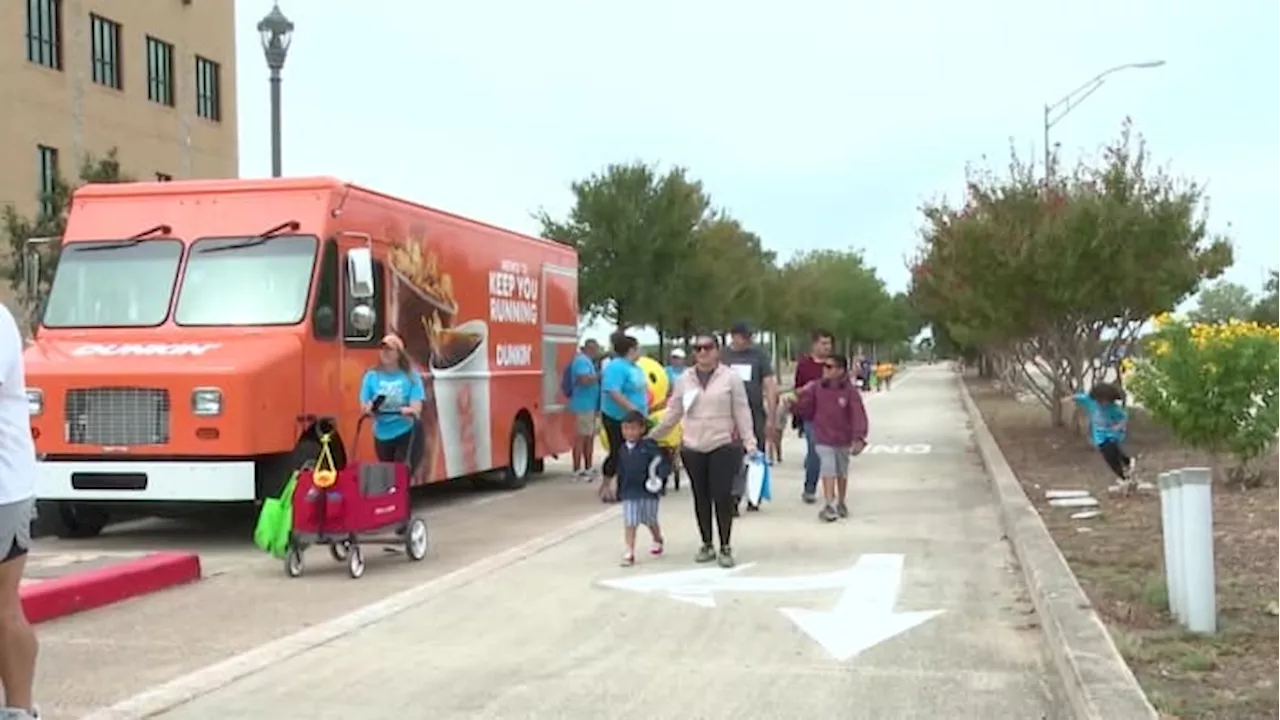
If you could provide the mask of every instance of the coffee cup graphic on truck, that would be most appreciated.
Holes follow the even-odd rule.
[[[453,477],[480,472],[492,466],[488,328],[483,320],[470,320],[455,327],[442,330],[435,353],[430,360],[439,419],[440,435],[447,475]]]

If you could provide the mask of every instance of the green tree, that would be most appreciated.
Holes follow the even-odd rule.
[[[575,202],[566,219],[557,221],[544,211],[537,213],[545,237],[570,244],[577,249],[579,261],[579,301],[585,315],[611,320],[619,328],[661,322],[665,304],[663,293],[678,264],[695,250],[697,230],[709,213],[710,203],[699,182],[691,181],[680,167],[661,175],[653,165],[638,163],[611,165],[588,178],[571,184]]]
[[[1188,314],[1192,322],[1211,323],[1224,322],[1231,319],[1247,319],[1252,315],[1256,305],[1255,299],[1246,287],[1239,284],[1221,280],[1204,288],[1199,294],[1197,307]]]
[[[774,266],[774,254],[764,249],[760,238],[722,210],[709,215],[698,227],[693,237],[693,247],[676,262],[672,274],[663,282],[662,309],[658,323],[661,328],[677,332],[687,338],[697,331],[723,330],[739,319],[763,326],[768,302],[768,281]]]
[[[1046,183],[1030,163],[1013,156],[1006,175],[971,171],[964,203],[957,207],[942,201],[924,206],[923,244],[913,267],[912,291],[915,307],[959,345],[977,347],[1005,379],[1017,383],[1039,398],[1057,425],[1065,423],[1060,396],[1093,382],[1106,371],[1118,348],[1129,345],[1147,318],[1172,308],[1231,264],[1231,248],[1225,239],[1207,237],[1200,185],[1171,177],[1151,164],[1143,141],[1133,137],[1127,122],[1118,141],[1106,148],[1100,167],[1081,166]]]
[[[1276,270],[1272,270],[1263,286],[1263,294],[1258,300],[1250,314],[1250,319],[1259,323],[1273,325],[1280,323],[1280,311],[1278,299],[1278,288],[1280,284]]]
[[[866,265],[861,253],[850,250],[815,250],[792,257],[781,269],[777,281],[778,288],[771,293],[769,301],[779,303],[776,318],[779,329],[797,340],[800,348],[806,346],[808,333],[817,327],[825,329],[835,334],[839,347],[850,353],[858,346],[906,340],[914,320],[910,320],[903,300],[895,301],[873,269]]]
[[[4,269],[10,288],[15,291],[25,290],[29,295],[38,297],[51,283],[60,252],[61,239],[64,233],[74,187],[63,178],[54,178],[51,191],[41,196],[38,212],[31,218],[22,217],[12,206],[6,206],[0,215],[7,241],[11,262]],[[87,155],[83,160],[79,170],[77,186],[86,184],[132,182],[131,178],[122,173],[116,150],[112,149],[101,156]],[[52,241],[37,248],[40,259],[39,287],[24,288],[28,257],[28,241],[33,238],[52,238]]]

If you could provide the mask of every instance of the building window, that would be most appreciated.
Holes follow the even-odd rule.
[[[55,195],[58,187],[59,173],[59,151],[55,148],[39,145],[37,161],[38,161],[37,174],[39,207],[42,215],[47,216],[51,215],[56,209]]]
[[[174,45],[148,35],[146,39],[148,78],[148,100],[170,107],[175,106],[174,71]]]
[[[216,62],[196,55],[195,62],[196,84],[196,113],[200,117],[217,122],[221,121],[221,109],[220,65]]]
[[[90,14],[91,35],[92,78],[95,83],[116,89],[122,89],[121,54],[120,48],[121,28],[120,24],[95,14]]]
[[[27,57],[30,62],[56,70],[62,70],[62,49],[61,45],[62,31],[61,0],[27,0]]]
[[[155,178],[157,182],[171,182],[174,178],[170,175],[165,173],[155,172]]]

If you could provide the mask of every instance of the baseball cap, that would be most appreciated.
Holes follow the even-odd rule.
[[[744,321],[740,321],[733,324],[730,330],[730,335],[735,335],[748,336],[752,335],[751,327]]]
[[[686,352],[682,349],[677,347],[671,350],[669,356],[682,359],[686,357]]]

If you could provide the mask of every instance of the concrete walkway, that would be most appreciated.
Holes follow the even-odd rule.
[[[800,498],[803,445],[793,437],[774,479],[774,501],[735,525],[736,572],[692,565],[697,541],[687,489],[663,503],[669,555],[618,568],[622,527],[613,517],[530,556],[440,593],[393,615],[277,662],[169,711],[163,717],[189,720],[238,717],[377,719],[396,718],[732,719],[837,717],[875,719],[1057,717],[1040,632],[1000,528],[987,479],[973,448],[953,373],[939,365],[912,370],[891,392],[867,395],[874,444],[852,464],[851,519],[824,525]]]

